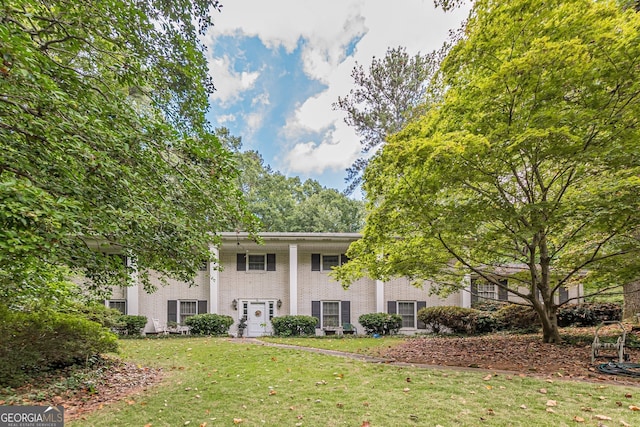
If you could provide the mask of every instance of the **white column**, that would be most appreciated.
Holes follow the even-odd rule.
[[[289,247],[289,294],[289,315],[298,315],[298,248],[296,244],[290,244]]]
[[[382,313],[386,312],[384,305],[384,282],[381,280],[376,280],[376,312],[378,313]]]
[[[209,305],[211,313],[218,314],[218,302],[219,294],[218,290],[219,284],[219,262],[209,262],[209,295],[210,303]],[[219,261],[219,251],[217,247],[212,247],[211,250],[216,260]]]
[[[136,263],[134,257],[126,257],[127,267],[131,268],[131,272],[129,274],[131,285],[126,288],[127,312],[128,315],[139,315],[139,293],[138,272]]]
[[[462,280],[463,284],[463,289],[461,289],[461,302],[463,308],[471,308],[471,276],[467,273]]]

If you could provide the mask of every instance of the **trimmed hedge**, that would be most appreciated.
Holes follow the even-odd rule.
[[[86,362],[89,358],[107,352],[114,352],[118,350],[117,336],[99,324],[77,315],[47,311],[35,312],[15,312],[0,305],[0,361],[0,384],[16,387],[42,372]]]
[[[575,326],[595,326],[606,321],[620,321],[622,318],[622,308],[620,304],[612,303],[582,303],[562,306],[558,311],[558,324],[560,327]]]
[[[498,320],[489,312],[473,309],[454,306],[434,306],[421,309],[418,313],[418,319],[423,322],[435,333],[443,332],[445,328],[454,333],[463,334],[476,334],[492,332],[498,328]]]
[[[190,327],[191,334],[198,335],[222,336],[228,334],[229,329],[234,322],[233,317],[226,315],[221,315],[210,313],[208,314],[200,314],[188,317],[185,321],[185,324]]]
[[[499,323],[500,329],[527,331],[537,331],[541,325],[538,315],[532,307],[523,305],[513,304],[509,304],[496,311],[494,315]]]
[[[365,334],[372,335],[376,334],[381,335],[389,335],[397,333],[402,325],[402,318],[399,314],[376,313],[362,314],[358,319],[358,320],[365,330]]]
[[[316,317],[301,315],[287,315],[285,316],[275,317],[271,319],[274,335],[283,337],[307,335],[315,335],[315,329],[317,321]]]
[[[131,335],[141,335],[141,332],[147,323],[148,320],[146,316],[130,315],[120,315],[118,318],[119,329],[126,332],[126,334]]]

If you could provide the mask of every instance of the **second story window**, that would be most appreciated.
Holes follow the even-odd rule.
[[[237,253],[237,271],[251,271],[255,272],[264,271],[276,271],[276,254],[257,254]]]

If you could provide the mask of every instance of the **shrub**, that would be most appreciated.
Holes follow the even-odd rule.
[[[557,314],[559,327],[573,326],[594,326],[606,321],[614,321],[621,320],[622,314],[622,309],[620,305],[615,303],[583,303],[579,304],[570,304],[560,307]]]
[[[66,367],[87,360],[91,357],[102,353],[117,351],[117,337],[98,323],[88,320],[78,315],[48,311],[32,312],[16,312],[0,306],[0,361],[0,384],[16,387],[20,385],[29,378],[47,370]]]
[[[496,331],[499,327],[500,322],[498,320],[492,312],[478,310],[474,310],[467,315],[468,329],[467,333],[472,334],[483,334],[490,333]]]
[[[185,324],[190,327],[191,333],[197,335],[211,335],[216,336],[227,335],[230,327],[234,322],[232,316],[213,314],[201,314],[188,317],[185,321]]]
[[[146,325],[148,320],[146,316],[132,315],[120,315],[118,318],[119,329],[123,331],[129,335],[140,335],[142,330]]]
[[[512,304],[508,304],[496,312],[495,316],[502,329],[530,331],[538,330],[540,326],[540,322],[538,316],[533,307],[524,305]]]
[[[509,303],[502,301],[480,300],[472,304],[471,308],[482,311],[489,312],[495,312]]]
[[[435,306],[421,309],[418,313],[418,319],[422,321],[436,333],[442,332],[444,327],[455,333],[473,334],[489,332],[495,329],[496,321],[491,314],[473,309],[454,306]]]
[[[317,321],[316,317],[301,315],[287,315],[285,316],[275,317],[270,320],[273,326],[274,335],[284,337],[306,335],[314,335]]]
[[[366,334],[373,335],[373,334],[386,335],[396,334],[402,325],[402,320],[401,316],[397,314],[377,313],[362,314],[358,320],[365,330]]]
[[[96,303],[90,304],[72,303],[58,311],[65,313],[79,315],[99,324],[106,328],[116,328],[121,326],[120,318],[121,314],[118,310],[106,307],[104,304]]]

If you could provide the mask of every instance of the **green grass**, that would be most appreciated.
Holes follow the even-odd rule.
[[[391,347],[401,344],[408,338],[396,335],[396,336],[376,338],[360,336],[356,337],[350,336],[345,336],[337,338],[329,337],[291,337],[287,338],[273,337],[262,337],[261,340],[270,343],[301,346],[339,351],[375,356],[379,355],[379,351]]]
[[[528,426],[621,425],[621,420],[631,425],[640,425],[640,413],[629,409],[630,405],[640,405],[640,389],[558,380],[550,382],[521,376],[489,375],[485,372],[458,372],[450,370],[433,370],[370,363],[298,350],[256,345],[238,340],[193,337],[186,339],[122,340],[123,357],[142,365],[162,367],[165,376],[161,384],[121,402],[106,406],[85,419],[67,423],[67,427],[88,426],[201,426],[234,426],[234,420],[243,419],[239,426],[360,426],[367,420],[371,426]],[[328,341],[336,351],[343,344],[345,348],[366,348],[373,340],[364,338],[360,344],[358,339],[328,340],[309,340],[318,343]],[[613,421],[599,421],[596,416],[610,417]],[[573,417],[584,418],[584,422],[577,424]],[[556,401],[556,406],[548,406],[548,401]]]

